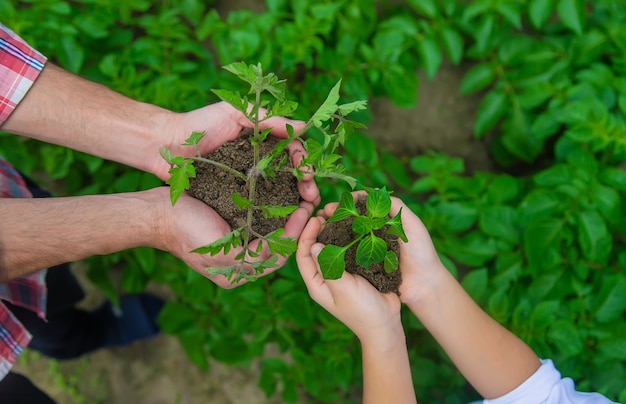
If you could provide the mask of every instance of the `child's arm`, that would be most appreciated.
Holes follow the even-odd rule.
[[[300,237],[296,258],[299,269],[309,292],[313,299],[352,330],[360,340],[362,347],[363,377],[364,387],[362,402],[375,404],[384,403],[416,403],[411,376],[405,337],[400,318],[400,302],[396,294],[380,294],[366,279],[345,272],[340,279],[331,281],[323,279],[318,263],[317,257],[323,245],[315,241],[323,226],[324,217],[312,217]]]
[[[399,199],[393,198],[391,216],[395,215],[402,207],[402,219],[408,243],[401,242],[400,257],[400,265],[403,280],[400,289],[400,298],[420,320],[446,352],[464,376],[484,398],[494,398],[504,395],[517,387],[532,375],[540,366],[539,358],[527,345],[481,310],[444,266],[439,259],[427,230],[417,216],[410,211]]]

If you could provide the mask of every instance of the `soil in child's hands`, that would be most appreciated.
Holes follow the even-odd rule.
[[[234,230],[246,225],[247,211],[238,208],[234,205],[231,194],[236,193],[247,199],[249,193],[246,182],[224,169],[205,162],[198,161],[194,163],[196,170],[196,178],[190,178],[190,185],[189,194],[211,206]],[[277,172],[275,178],[268,178],[258,177],[256,182],[254,205],[259,206],[263,205],[282,206],[298,205],[301,199],[298,191],[296,178],[291,172]],[[252,130],[244,130],[238,139],[225,143],[219,148],[205,157],[209,159],[226,165],[246,175],[252,167],[254,156],[253,147],[248,138],[252,134]],[[285,225],[285,218],[264,218],[260,210],[255,209],[252,222],[252,227],[258,234],[265,235]],[[277,141],[269,137],[260,144],[260,154],[262,158],[273,149]]]
[[[352,274],[358,274],[366,279],[382,293],[388,293],[392,292],[400,295],[399,291],[399,287],[401,283],[401,273],[399,269],[388,274],[384,269],[382,262],[370,265],[370,269],[366,269],[356,263],[356,251],[358,242],[346,251],[345,257],[346,263],[346,271]],[[350,243],[354,239],[355,235],[352,229],[352,223],[355,217],[351,217],[338,222],[327,223],[324,229],[318,237],[318,241],[325,244],[332,244],[338,246],[344,246]],[[375,235],[383,239],[387,244],[389,249],[399,254],[398,236],[387,234],[387,226],[382,228],[374,231]],[[361,214],[366,214],[366,197],[364,196],[359,198],[356,204],[357,211]]]

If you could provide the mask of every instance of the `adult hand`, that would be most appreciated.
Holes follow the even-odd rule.
[[[205,132],[205,136],[200,142],[198,146],[201,153],[206,154],[217,149],[226,142],[238,138],[242,129],[254,127],[253,123],[243,114],[226,102],[219,102],[185,113],[174,114],[163,134],[163,146],[169,148],[174,155],[188,157],[195,154],[195,148],[181,145],[194,132]],[[259,123],[261,131],[272,127],[271,135],[278,138],[287,138],[287,125],[292,126],[296,132],[305,126],[305,122],[279,117],[272,117]],[[303,200],[318,205],[320,201],[319,191],[314,183],[312,175],[308,174],[298,184],[299,192]],[[152,172],[164,181],[169,177],[169,166],[155,149],[153,155]],[[301,142],[295,141],[288,146],[288,151],[294,166],[299,164],[305,152]],[[265,115],[266,111],[261,108],[260,113],[261,118]]]
[[[148,191],[158,194],[162,220],[160,242],[155,247],[167,251],[182,260],[194,270],[211,280],[219,286],[225,288],[231,288],[244,284],[245,280],[233,284],[223,275],[211,276],[205,270],[210,267],[226,267],[237,264],[235,256],[241,251],[241,247],[232,250],[227,254],[221,254],[215,255],[194,253],[192,250],[215,241],[231,232],[230,226],[212,209],[203,202],[184,194],[179,199],[173,207],[169,201],[169,191],[166,186]],[[298,238],[302,230],[303,225],[310,216],[313,210],[313,205],[307,202],[303,202],[298,210],[292,213],[285,227],[284,237]],[[278,256],[277,266],[264,270],[262,277],[282,267],[286,261],[286,257]],[[261,260],[269,258],[269,253],[265,247],[254,260]],[[249,248],[256,251],[257,239],[250,244]]]
[[[387,336],[394,333],[401,326],[400,319],[400,301],[397,295],[392,293],[384,294],[380,293],[363,277],[345,272],[339,280],[327,280],[323,278],[318,262],[317,257],[324,245],[316,242],[327,216],[323,213],[310,219],[301,236],[296,254],[296,258],[300,272],[311,297],[325,309],[351,329],[362,341],[380,336],[381,343],[388,340]]]

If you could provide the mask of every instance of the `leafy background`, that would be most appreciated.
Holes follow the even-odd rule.
[[[461,152],[442,141],[439,148],[415,147],[410,126],[403,133],[355,134],[344,147],[344,165],[364,183],[394,189],[426,223],[445,264],[484,309],[530,344],[540,356],[552,358],[564,375],[574,378],[580,390],[599,391],[616,401],[626,402],[626,267],[624,201],[626,187],[626,4],[614,1],[554,0],[411,0],[406,2],[353,0],[241,2],[228,14],[219,2],[195,0],[32,0],[15,2],[0,0],[1,20],[62,67],[129,96],[183,112],[215,101],[208,89],[236,85],[220,66],[234,61],[261,62],[265,69],[287,79],[291,98],[300,102],[298,118],[309,115],[336,81],[342,77],[344,100],[371,99],[372,109],[356,118],[375,128],[384,105],[431,110],[445,117],[448,104],[432,106],[437,97],[417,99],[420,89],[452,72],[463,72],[458,86],[449,91],[476,102],[475,112],[461,117],[479,149]],[[359,346],[350,332],[311,301],[293,263],[255,284],[229,291],[219,290],[170,256],[146,248],[85,261],[89,278],[108,297],[155,288],[172,298],[160,319],[165,332],[176,337],[193,365],[205,370],[213,363],[227,363],[233,371],[257,366],[259,387],[272,401],[324,403],[358,401],[361,379]],[[130,191],[161,185],[156,178],[82,153],[1,134],[0,149],[19,168],[46,182],[59,196]],[[416,319],[404,313],[417,396],[427,402],[463,403],[477,397]],[[103,392],[89,396],[80,380],[72,396],[77,401],[100,402]],[[324,201],[337,200],[343,186],[320,182]],[[447,139],[446,133],[432,131],[430,137]],[[390,144],[405,137],[406,147]],[[62,374],[65,382],[77,376]]]

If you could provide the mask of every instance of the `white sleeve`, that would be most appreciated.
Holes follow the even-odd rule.
[[[548,360],[541,360],[542,364],[536,372],[515,389],[503,396],[491,400],[485,399],[482,404],[526,404],[530,403],[545,404],[605,404],[614,403],[604,396],[598,393],[593,393],[577,392],[572,378],[562,378],[560,373],[555,367],[552,361]]]

